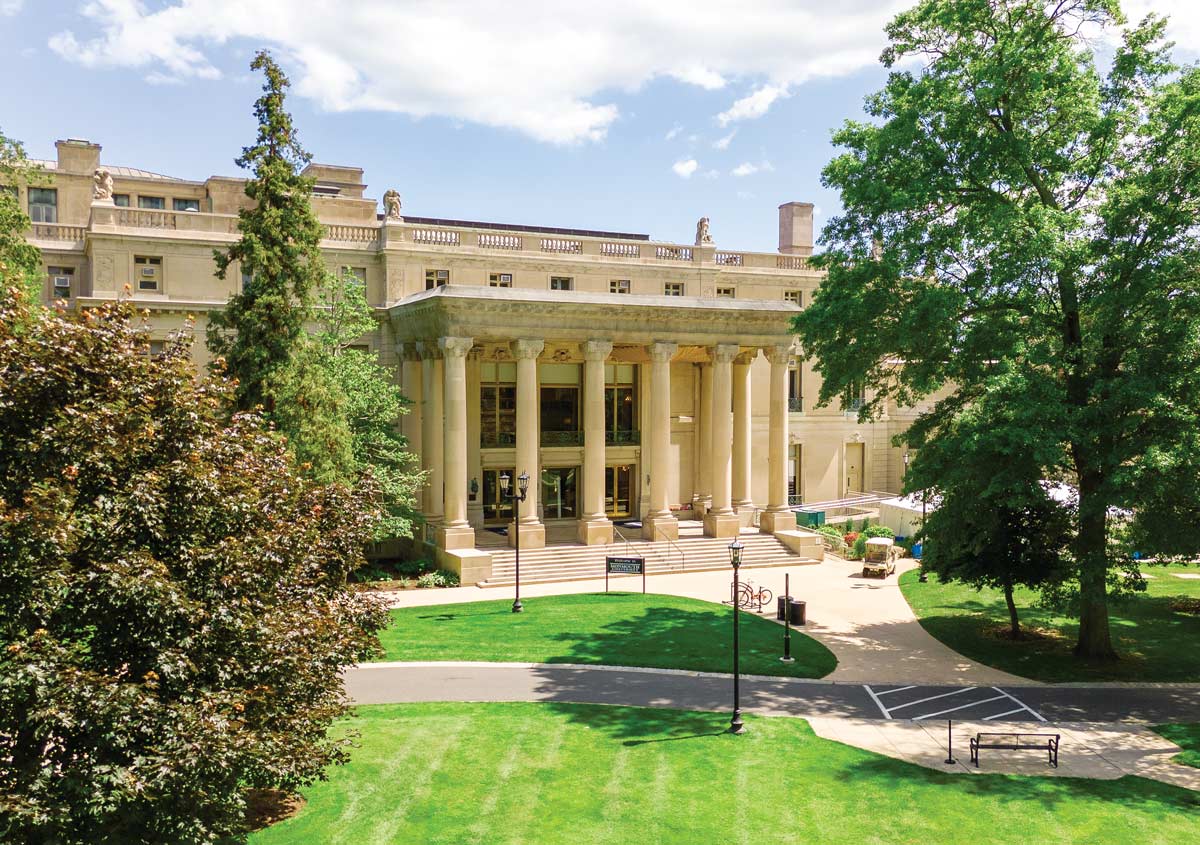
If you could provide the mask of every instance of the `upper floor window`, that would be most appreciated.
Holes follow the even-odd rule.
[[[341,266],[341,273],[343,278],[353,278],[360,286],[365,287],[367,280],[367,271],[365,267]]]
[[[200,212],[199,199],[194,199],[174,198],[172,201],[174,211],[181,212]]]
[[[794,412],[799,412],[803,411],[802,383],[802,373],[799,367],[794,366],[788,369],[788,395],[789,411]]]
[[[493,287],[499,287],[512,288],[512,273],[491,273],[489,276],[489,285]]]
[[[449,278],[449,270],[426,270],[425,275],[425,289],[430,290],[436,287],[448,284]]]
[[[57,189],[29,187],[28,192],[29,215],[33,223],[57,223]]]
[[[664,295],[669,296],[685,296],[685,282],[666,282],[664,285]]]
[[[163,197],[145,196],[138,196],[138,207],[142,209],[161,210],[165,209],[165,201]]]
[[[716,287],[716,296],[719,298],[735,298],[736,294],[736,291],[734,287]]]
[[[573,289],[573,279],[570,277],[550,276],[550,290],[569,291]]]
[[[130,194],[117,194],[113,193],[112,197],[114,205],[118,207],[130,207]]]
[[[51,281],[53,298],[71,298],[72,279],[75,271],[75,267],[59,266],[48,266],[47,273]]]
[[[150,357],[156,357],[165,353],[165,340],[150,340],[148,343],[147,352]]]
[[[784,297],[785,301],[791,302],[797,305],[802,305],[802,291],[797,289],[798,290],[788,290],[784,292]]]
[[[843,398],[844,410],[848,413],[858,413],[865,403],[865,388],[861,385],[852,385]]]
[[[160,291],[162,287],[162,257],[135,256],[134,261],[137,280],[137,290],[142,291]]]
[[[241,289],[243,293],[249,290],[253,282],[254,277],[253,273],[244,267],[241,269]]]
[[[619,279],[617,280],[610,280],[610,293],[619,294],[630,294],[631,283],[630,280],[624,279]]]

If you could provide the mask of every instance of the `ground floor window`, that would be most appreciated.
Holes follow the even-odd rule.
[[[544,519],[561,519],[576,518],[577,514],[576,502],[579,467],[548,467],[541,470],[542,486],[541,492],[543,505]]]
[[[630,517],[631,513],[633,467],[626,465],[615,465],[605,467],[605,512],[610,518],[617,519]]]
[[[801,475],[802,469],[802,444],[790,445],[787,466],[787,478],[789,505],[798,505],[803,503]]]

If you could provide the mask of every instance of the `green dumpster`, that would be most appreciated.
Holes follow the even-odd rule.
[[[796,513],[797,525],[806,528],[815,528],[826,523],[825,511],[815,511],[809,512],[799,511]]]

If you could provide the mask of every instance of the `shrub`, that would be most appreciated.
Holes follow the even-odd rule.
[[[862,533],[866,538],[885,537],[890,539],[894,539],[895,535],[893,531],[885,526],[881,525],[873,525],[865,528]]]
[[[864,532],[858,535],[852,546],[851,555],[853,559],[862,559],[865,555],[866,542],[868,538],[868,534]]]
[[[450,587],[459,586],[461,582],[458,574],[449,570],[439,570],[436,574],[441,577],[442,582],[441,586]]]
[[[845,534],[842,539],[846,544],[848,546],[853,546],[856,542],[860,533],[851,531],[851,532]]]
[[[438,572],[429,572],[421,575],[416,579],[416,586],[423,589],[430,588],[434,588],[442,586],[441,580]]]
[[[841,540],[843,535],[841,530],[836,525],[822,524],[815,529],[817,533]]]

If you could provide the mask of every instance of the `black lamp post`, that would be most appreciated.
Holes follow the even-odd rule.
[[[519,504],[526,500],[529,482],[528,472],[523,472],[518,478],[517,490],[510,492],[510,476],[506,473],[502,473],[499,479],[502,497],[513,503],[513,523],[515,534],[515,572],[516,576],[515,593],[515,599],[511,609],[514,614],[524,611],[520,599],[520,525]]]
[[[740,701],[739,642],[739,634],[738,630],[740,601],[739,596],[739,572],[744,546],[736,538],[728,547],[730,559],[734,574],[733,591],[733,602],[734,616],[733,632],[734,706],[729,732],[738,735],[744,733],[745,729],[741,716]]]
[[[923,535],[923,531],[925,522],[925,507],[926,499],[924,491],[922,491],[922,520],[921,527],[922,535],[921,539],[922,551],[919,575],[919,582],[923,583],[927,582],[927,574],[923,565],[925,539]],[[910,458],[909,452],[906,450],[903,455],[903,459],[905,471],[905,477],[907,474]]]

